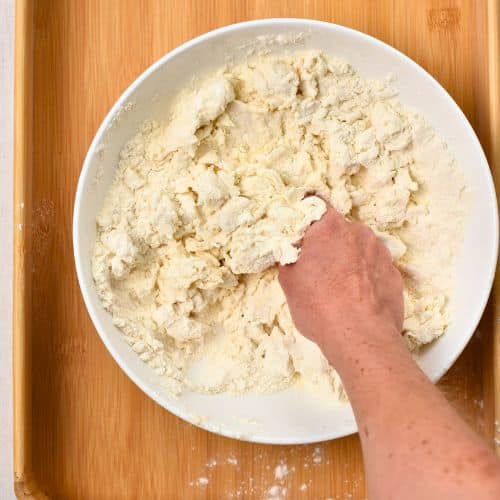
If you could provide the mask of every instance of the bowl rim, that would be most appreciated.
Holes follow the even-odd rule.
[[[237,31],[243,28],[262,27],[283,24],[292,30],[300,26],[302,30],[318,27],[336,30],[341,33],[349,34],[389,52],[400,58],[417,72],[442,94],[442,97],[455,107],[465,126],[467,132],[477,149],[480,161],[488,167],[487,177],[490,194],[497,208],[498,203],[491,170],[477,135],[460,107],[441,84],[421,66],[396,48],[372,36],[354,29],[330,22],[304,18],[288,18],[284,17],[252,20],[226,25],[202,34],[185,42],[171,50],[151,65],[136,78],[119,97],[105,116],[94,137],[86,154],[80,173],[74,202],[72,231],[73,249],[78,283],[85,305],[96,331],[109,352],[120,367],[133,382],[149,397],[162,407],[182,419],[196,426],[223,436],[256,443],[284,445],[314,443],[343,437],[358,432],[355,421],[350,429],[345,426],[341,432],[329,430],[310,440],[291,438],[274,438],[259,432],[250,435],[240,436],[226,429],[213,426],[208,422],[196,422],[191,413],[181,406],[167,405],[160,399],[158,391],[151,391],[117,351],[113,346],[108,334],[101,322],[91,300],[89,286],[85,280],[79,232],[82,206],[84,202],[84,187],[87,183],[91,163],[105,132],[123,105],[145,80],[171,59],[192,47],[229,32]],[[457,343],[455,350],[444,365],[430,377],[434,383],[441,378],[461,354],[476,330],[490,295],[495,275],[498,256],[499,235],[498,207],[492,214],[494,232],[493,239],[495,247],[488,265],[489,269],[488,287],[483,287],[480,303],[470,323],[475,327]]]

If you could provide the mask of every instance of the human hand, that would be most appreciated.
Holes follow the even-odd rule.
[[[318,344],[341,377],[356,417],[362,443],[370,499],[394,498],[419,499],[423,498],[484,499],[500,498],[499,461],[491,451],[456,413],[418,367],[405,347],[401,334],[403,319],[403,279],[392,262],[389,252],[370,229],[362,224],[349,222],[330,207],[323,218],[309,227],[303,239],[301,252],[296,263],[279,268],[279,279],[285,293],[293,320],[301,333]],[[401,418],[401,405],[410,419]],[[464,463],[467,463],[467,476],[464,480]]]
[[[279,281],[285,293],[292,318],[298,330],[305,336],[317,343],[336,368],[340,368],[346,357],[351,358],[350,353],[360,350],[365,346],[387,348],[391,343],[401,343],[401,332],[403,320],[403,279],[393,263],[389,252],[369,227],[357,222],[349,222],[330,206],[322,219],[310,226],[303,239],[299,258],[296,263],[279,268]]]

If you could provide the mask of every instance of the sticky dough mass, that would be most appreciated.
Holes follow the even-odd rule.
[[[276,263],[287,264],[296,261],[300,253],[297,245],[307,227],[325,212],[325,203],[317,196],[304,197],[308,193],[319,194],[350,219],[367,223],[388,247],[405,280],[405,335],[412,349],[443,334],[448,322],[448,302],[453,290],[453,265],[463,232],[464,182],[446,145],[418,114],[401,106],[389,82],[365,80],[346,63],[317,52],[307,52],[286,56],[262,56],[212,75],[199,88],[179,95],[170,118],[161,123],[147,121],[121,151],[116,177],[97,219],[97,238],[93,260],[93,275],[102,303],[139,357],[154,368],[170,391],[178,393],[187,388],[201,392],[276,391],[297,382],[332,395],[342,395],[341,382],[316,345],[303,337],[294,327],[277,276]]]

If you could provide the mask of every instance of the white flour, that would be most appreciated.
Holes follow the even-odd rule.
[[[94,279],[102,301],[136,353],[162,376],[168,389],[176,394],[187,388],[201,392],[275,391],[300,381],[312,389],[339,395],[342,391],[340,381],[316,345],[302,337],[293,326],[282,290],[277,281],[276,263],[292,263],[299,257],[296,245],[311,222],[320,218],[326,208],[319,197],[303,197],[308,193],[318,193],[348,217],[368,223],[388,247],[405,280],[405,334],[411,346],[426,344],[442,334],[448,323],[447,303],[452,292],[455,255],[462,239],[464,206],[463,180],[448,149],[419,115],[401,107],[388,83],[363,79],[346,63],[313,51],[289,57],[261,56],[213,76],[193,94],[180,96],[172,118],[161,124],[148,121],[122,150],[115,181],[98,216],[98,233],[93,260]]]

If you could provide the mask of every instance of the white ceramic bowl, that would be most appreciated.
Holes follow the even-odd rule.
[[[465,347],[476,327],[485,307],[495,272],[498,242],[497,206],[494,188],[488,165],[476,135],[460,109],[443,88],[417,64],[393,48],[369,36],[347,28],[323,22],[293,19],[272,19],[237,24],[210,32],[180,46],[155,63],[130,86],[115,104],[101,125],[88,151],[79,180],[74,210],[73,239],[77,273],[82,293],[91,318],[106,347],[129,377],[147,394],[162,406],[183,419],[220,434],[258,442],[287,444],[315,442],[344,436],[357,431],[350,405],[332,401],[324,402],[312,395],[303,394],[296,388],[269,395],[228,396],[224,394],[211,396],[187,393],[176,399],[162,389],[159,377],[132,352],[100,303],[91,274],[91,257],[96,234],[96,215],[111,184],[121,148],[134,133],[141,122],[148,118],[161,119],[168,107],[169,99],[184,87],[192,85],[193,79],[225,64],[228,54],[242,57],[241,46],[261,35],[305,33],[305,42],[296,48],[315,48],[348,61],[363,75],[381,80],[390,72],[397,76],[396,86],[402,102],[422,112],[454,152],[474,195],[461,258],[457,266],[457,286],[453,304],[453,320],[446,334],[428,348],[420,358],[420,364],[430,378],[435,381],[444,374]],[[278,44],[272,50],[285,50]]]

